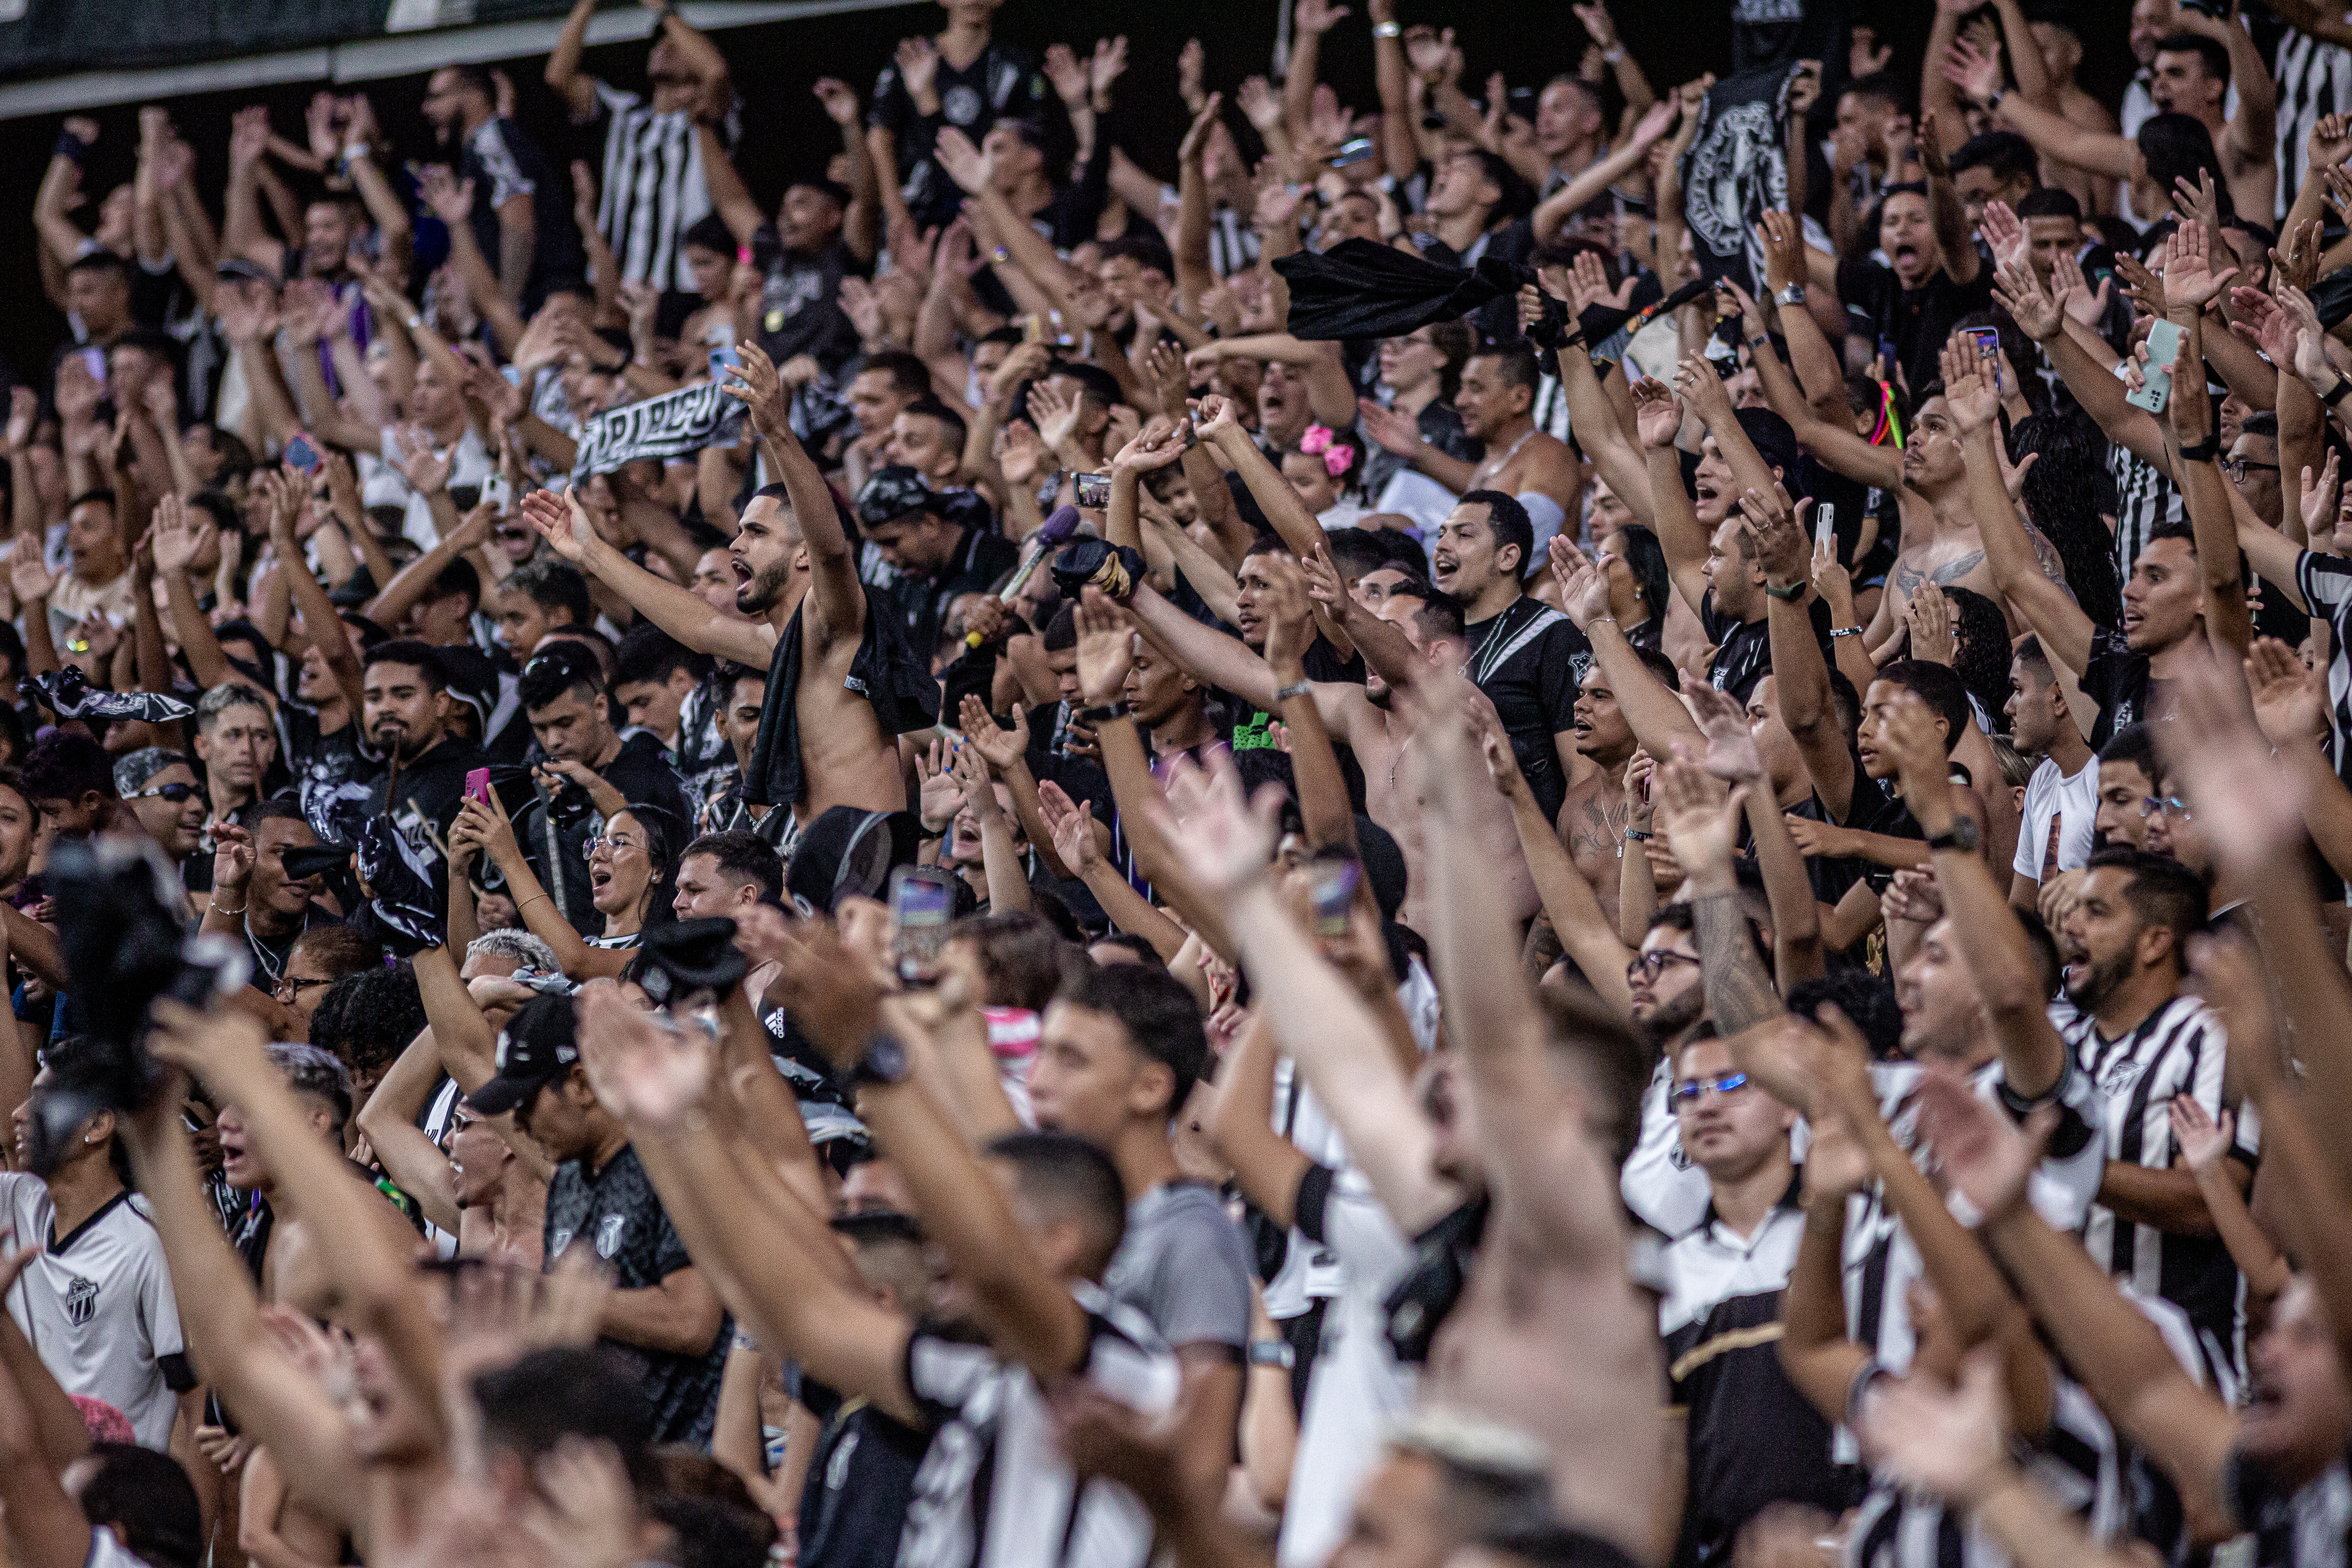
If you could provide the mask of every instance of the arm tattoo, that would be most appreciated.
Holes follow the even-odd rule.
[[[1717,1031],[1729,1036],[1787,1011],[1755,949],[1748,920],[1741,911],[1736,891],[1699,896],[1692,900],[1706,999]]]

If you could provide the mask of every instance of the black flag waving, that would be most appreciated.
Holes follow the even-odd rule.
[[[1698,131],[1680,163],[1685,217],[1702,274],[1710,282],[1727,276],[1754,295],[1762,271],[1761,254],[1753,232],[1765,209],[1785,206],[1787,195],[1784,132],[1788,87],[1797,68],[1792,65],[1724,79],[1710,89],[1701,108]]]

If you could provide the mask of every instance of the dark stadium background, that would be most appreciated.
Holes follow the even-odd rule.
[[[718,31],[713,35],[733,64],[746,129],[738,161],[756,197],[771,207],[788,176],[821,168],[837,136],[807,88],[819,74],[837,74],[866,92],[899,37],[937,28],[940,14],[929,5],[911,5]],[[1187,118],[1174,89],[1174,56],[1188,36],[1203,37],[1211,86],[1229,89],[1244,75],[1266,69],[1275,32],[1275,6],[1266,0],[1147,6],[1129,0],[1062,7],[1013,0],[1000,16],[1000,31],[1037,49],[1058,38],[1086,48],[1099,33],[1125,32],[1132,67],[1116,89],[1120,141],[1153,169],[1169,174]],[[0,258],[16,282],[0,308],[0,354],[16,367],[38,367],[64,327],[38,288],[29,214],[62,115],[0,121],[0,213],[14,215],[0,236]],[[1505,69],[1515,86],[1534,86],[1575,61],[1582,36],[1563,0],[1483,0],[1451,12],[1468,56],[1465,88],[1478,96],[1488,71]],[[1660,88],[1730,64],[1729,0],[1612,0],[1622,36]],[[301,141],[301,111],[320,82],[190,96],[170,104],[183,132],[197,149],[200,189],[216,194],[224,182],[229,116],[244,103],[268,102],[279,133]],[[520,118],[553,156],[597,158],[593,129],[575,131],[539,75],[544,55],[501,62],[518,85]],[[2130,73],[2124,0],[2089,0],[2078,8],[2087,37],[2084,85],[2112,102]],[[433,162],[436,154],[419,112],[423,75],[350,85],[369,92],[399,159]],[[1373,105],[1371,50],[1360,0],[1328,42],[1321,75],[1356,106]],[[131,175],[137,106],[126,103],[89,111],[103,130],[84,185],[93,198]],[[1933,8],[1926,4],[1862,6],[1902,61],[1919,58]],[[617,84],[643,89],[644,43],[593,47],[589,68]],[[1405,21],[1446,16],[1444,7],[1407,0]]]

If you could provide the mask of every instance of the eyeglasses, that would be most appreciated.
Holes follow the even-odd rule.
[[[2222,458],[2218,465],[2230,479],[2235,482],[2242,482],[2248,473],[2255,471],[2281,472],[2281,465],[2273,463],[2263,463],[2237,458]]]
[[[1743,1072],[1734,1072],[1711,1079],[1696,1079],[1677,1085],[1670,1090],[1669,1100],[1675,1110],[1695,1109],[1705,1094],[1710,1091],[1720,1097],[1727,1097],[1744,1089],[1748,1084],[1748,1076]]]
[[[186,783],[173,783],[137,792],[128,798],[134,800],[155,798],[162,798],[173,804],[183,804],[190,799],[209,800],[202,785]]]
[[[585,853],[592,855],[601,847],[610,853],[617,854],[624,850],[643,847],[635,841],[625,837],[608,835],[588,839],[583,846]]]
[[[279,977],[275,989],[278,995],[290,995],[292,999],[299,1000],[303,991],[309,988],[332,985],[334,982],[329,979],[317,979],[286,975]]]
[[[2158,815],[2171,815],[2185,820],[2192,820],[2192,813],[2189,804],[2178,796],[2143,796],[2141,815],[2143,818]]]
[[[1637,978],[1646,978],[1654,981],[1669,965],[1675,963],[1700,964],[1698,957],[1666,949],[1659,949],[1642,953],[1626,965],[1626,975],[1629,983]]]
[[[452,1115],[436,1142],[437,1145],[446,1152],[449,1150],[457,1136],[478,1119],[454,1110]]]

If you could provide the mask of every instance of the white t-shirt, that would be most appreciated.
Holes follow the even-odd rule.
[[[2092,852],[2099,785],[2099,763],[2095,753],[2074,776],[2062,776],[2054,761],[2044,758],[2028,782],[2012,868],[2017,875],[2037,882],[2056,872],[2083,867]],[[2044,868],[2045,857],[2054,836],[2057,850],[2056,864]]]
[[[0,1173],[0,1195],[18,1245],[45,1245],[7,1295],[7,1310],[66,1393],[91,1396],[116,1407],[129,1419],[142,1447],[168,1449],[178,1404],[172,1381],[193,1387],[176,1301],[158,1235],[139,1197],[126,1191],[63,1238],[53,1234],[54,1210],[46,1186],[37,1177],[17,1173]]]
[[[377,454],[359,455],[363,505],[401,505],[404,509],[403,534],[423,550],[430,550],[439,540],[426,499],[411,488],[396,463],[392,430],[386,427],[382,447]],[[497,472],[497,463],[470,423],[456,444],[447,485],[479,487]]]

